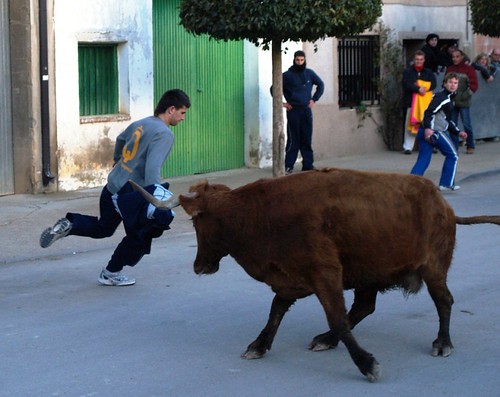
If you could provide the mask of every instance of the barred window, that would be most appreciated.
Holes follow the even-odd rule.
[[[379,104],[379,98],[377,84],[379,77],[380,69],[377,63],[379,58],[379,40],[378,36],[366,36],[346,37],[338,40],[338,51],[339,73],[338,77],[339,97],[339,107],[355,107],[361,104]]]
[[[117,48],[116,44],[100,44],[79,43],[78,51],[80,116],[86,116],[115,114],[119,112],[119,106]]]

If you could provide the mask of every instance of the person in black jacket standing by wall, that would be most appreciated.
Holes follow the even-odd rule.
[[[413,94],[423,95],[428,91],[433,91],[436,86],[436,80],[435,75],[431,70],[424,67],[425,59],[425,55],[423,51],[420,50],[415,52],[413,59],[413,63],[408,68],[404,70],[402,78],[403,94],[403,106],[406,110],[406,113],[404,129],[404,133],[403,153],[407,154],[411,154],[414,146],[416,133],[415,135],[408,127],[410,120]],[[417,84],[419,80],[430,83],[430,89]]]
[[[425,55],[425,60],[424,67],[432,70],[435,74],[439,73],[439,66],[440,51],[438,47],[439,36],[434,33],[429,33],[425,40],[425,45],[421,49]]]
[[[305,171],[314,169],[314,161],[312,145],[313,121],[312,112],[312,108],[322,95],[324,91],[324,84],[320,77],[312,70],[306,67],[306,59],[304,51],[296,51],[294,55],[294,63],[283,75],[283,93],[286,101],[283,106],[287,109],[287,142],[285,152],[285,170],[286,174],[292,173],[298,155],[299,149],[303,159],[302,170]],[[313,86],[317,86],[313,96],[312,94]]]

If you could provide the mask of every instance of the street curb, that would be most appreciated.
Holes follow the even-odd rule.
[[[479,172],[470,174],[465,176],[458,181],[459,182],[461,183],[465,181],[474,180],[479,179],[485,177],[489,177],[495,175],[500,174],[500,168],[495,168],[497,169],[493,169]]]

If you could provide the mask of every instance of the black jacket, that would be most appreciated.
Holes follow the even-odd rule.
[[[404,70],[402,78],[403,94],[403,102],[402,100],[403,107],[407,108],[411,107],[413,93],[418,93],[418,86],[415,84],[417,80],[431,81],[431,85],[430,90],[433,91],[436,86],[436,79],[434,73],[429,69],[425,68],[420,72],[416,71],[413,65]]]
[[[435,93],[429,105],[424,114],[424,118],[422,123],[422,127],[431,129],[435,131],[448,131],[453,134],[457,134],[461,131],[451,119],[451,113],[453,109],[453,96],[455,95],[444,88],[442,91]]]
[[[420,49],[425,53],[425,60],[424,67],[429,69],[436,73],[438,72],[439,62],[439,49],[436,47],[432,47],[426,44]]]

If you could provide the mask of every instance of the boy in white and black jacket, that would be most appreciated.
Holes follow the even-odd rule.
[[[451,116],[453,109],[453,97],[458,88],[459,80],[458,75],[454,73],[448,73],[445,77],[443,83],[444,89],[434,95],[432,100],[424,115],[424,119],[420,128],[417,134],[417,138],[419,146],[419,154],[416,162],[410,173],[413,174],[423,176],[431,161],[433,147],[436,147],[445,157],[438,189],[442,191],[449,191],[458,190],[460,186],[455,185],[455,180],[458,158],[458,153],[455,145],[450,136],[451,133],[463,139],[467,139],[467,133],[459,129],[455,123],[451,120]]]

